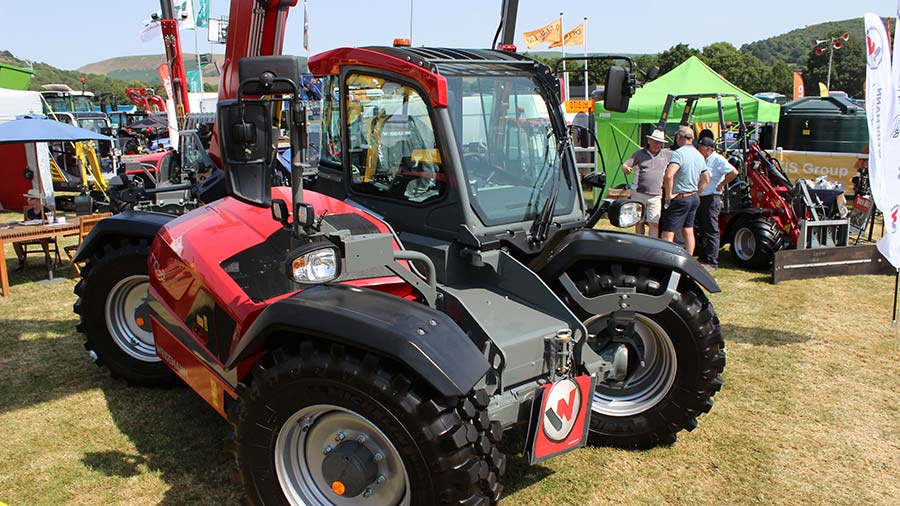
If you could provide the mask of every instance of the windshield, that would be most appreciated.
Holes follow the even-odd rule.
[[[519,74],[476,76],[447,76],[454,132],[462,157],[470,198],[475,210],[487,226],[533,220],[550,194],[559,166],[559,140],[553,130],[548,109],[538,86],[531,77]],[[576,192],[575,185],[567,184],[568,179],[562,178],[554,214],[571,211]]]
[[[93,102],[92,97],[86,96],[72,96],[72,100],[74,105],[74,112],[91,112],[95,110]]]

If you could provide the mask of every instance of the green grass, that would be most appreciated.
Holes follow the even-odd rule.
[[[724,386],[711,413],[702,417],[697,431],[681,434],[676,445],[645,451],[586,448],[530,468],[519,455],[512,455],[502,506],[609,504],[687,505],[754,504],[775,505],[898,504],[900,492],[900,351],[889,322],[893,277],[859,276],[769,284],[763,275],[735,269],[723,251],[723,267],[715,273],[724,291],[711,297],[723,324],[728,355]],[[155,390],[128,388],[110,378],[90,361],[74,328],[72,280],[49,286],[33,282],[46,276],[35,259],[35,268],[11,275],[12,297],[0,300],[0,500],[12,505],[238,504],[241,490],[229,480],[231,464],[222,447],[227,425],[189,389]],[[504,449],[513,454],[524,437],[512,432],[505,437]],[[10,269],[15,265],[11,247],[7,247]],[[67,262],[56,275],[67,275]]]

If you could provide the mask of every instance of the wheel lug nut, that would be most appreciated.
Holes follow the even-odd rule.
[[[306,432],[310,429],[312,422],[311,418],[307,417],[301,421],[301,431]]]
[[[363,496],[365,497],[369,497],[374,494],[374,490],[368,488],[364,491]]]
[[[376,478],[375,483],[377,484],[381,484],[385,482],[386,480],[386,479],[384,475],[380,475]]]
[[[344,432],[340,432],[336,435],[335,440],[335,441],[339,442],[343,441],[346,437],[346,435]]]
[[[323,449],[323,454],[326,455],[327,455],[333,451],[333,448],[329,445]]]
[[[382,461],[384,459],[384,455],[380,452],[376,452],[373,456],[373,461],[377,463]]]
[[[365,443],[367,441],[367,437],[363,434],[361,434],[356,437],[356,442],[361,445]]]

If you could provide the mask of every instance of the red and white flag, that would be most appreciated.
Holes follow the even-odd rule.
[[[878,249],[894,267],[900,268],[900,108],[898,98],[900,91],[900,62],[894,60],[892,69],[891,53],[888,36],[882,18],[868,12],[865,17],[867,67],[866,72],[866,104],[870,143],[869,148],[869,177],[874,201],[884,215],[885,231],[884,237],[878,242]],[[899,59],[895,50],[894,59]]]

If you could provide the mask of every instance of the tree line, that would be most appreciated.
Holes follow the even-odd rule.
[[[640,55],[633,58],[636,66],[645,72],[653,66],[659,66],[661,76],[679,65],[692,56],[696,56],[720,75],[748,93],[773,92],[782,93],[790,99],[793,93],[793,74],[795,70],[801,73],[808,95],[818,95],[818,83],[827,81],[829,55],[826,49],[823,55],[817,55],[810,42],[805,65],[791,65],[779,59],[767,64],[749,51],[739,49],[727,42],[716,42],[698,50],[686,44],[678,44],[660,53],[653,55]],[[831,78],[831,90],[840,90],[855,98],[862,98],[864,94],[865,70],[865,51],[861,37],[851,37],[840,50],[834,51]],[[588,63],[588,77],[592,88],[603,84],[610,65],[609,61],[593,61]],[[584,84],[583,63],[569,62],[567,68],[580,70],[570,72],[570,85],[579,86]],[[558,59],[550,57],[538,56],[539,60],[553,67]],[[842,32],[830,32],[827,37],[839,37]]]

